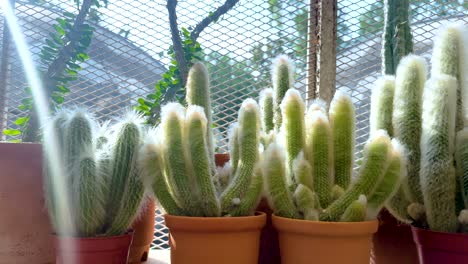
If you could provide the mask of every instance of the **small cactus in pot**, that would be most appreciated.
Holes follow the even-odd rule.
[[[47,206],[51,221],[58,235],[69,235],[81,237],[112,236],[121,235],[126,232],[138,214],[144,195],[144,188],[138,165],[138,151],[142,142],[142,136],[141,119],[135,114],[130,114],[123,120],[108,128],[107,125],[100,127],[98,123],[90,114],[83,110],[62,110],[53,117],[45,129],[45,144],[55,139],[57,149],[52,149],[45,147],[46,178],[45,185]],[[60,160],[51,160],[52,151],[57,151]],[[68,212],[64,213],[64,207]]]
[[[465,210],[466,182],[464,172],[465,154],[467,145],[465,123],[466,102],[465,95],[468,90],[465,73],[467,69],[466,26],[459,24],[449,24],[439,30],[434,42],[431,70],[431,77],[426,80],[426,61],[419,56],[409,55],[403,58],[398,66],[395,78],[388,76],[384,77],[390,88],[382,86],[374,91],[372,102],[371,130],[382,129],[393,132],[394,137],[400,140],[408,151],[408,176],[395,196],[387,202],[386,207],[399,220],[435,231],[454,232],[466,230]],[[393,122],[385,121],[389,119]]]

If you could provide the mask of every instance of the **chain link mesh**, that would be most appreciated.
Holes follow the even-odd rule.
[[[239,105],[245,98],[258,96],[259,89],[270,86],[270,70],[271,58],[282,53],[290,55],[296,63],[296,87],[305,93],[306,81],[307,29],[308,1],[282,0],[276,1],[242,1],[203,32],[199,39],[211,76],[213,108],[219,151],[226,151],[224,139],[229,126],[236,118]],[[95,31],[89,52],[90,59],[81,65],[83,69],[78,73],[78,79],[69,84],[70,93],[65,98],[65,106],[85,106],[94,111],[98,117],[105,119],[119,115],[136,104],[137,99],[153,91],[155,83],[161,79],[171,59],[167,52],[172,43],[165,0],[110,0],[108,6],[100,8],[94,15],[99,22],[93,24]],[[337,88],[351,95],[356,105],[359,149],[368,136],[368,124],[370,97],[370,90],[380,74],[381,29],[383,23],[382,6],[384,1],[368,1],[348,0],[338,2],[338,31]],[[466,2],[454,0],[419,1],[412,2],[412,25],[415,47],[414,53],[429,58],[435,29],[448,20],[468,21]],[[15,9],[25,35],[36,60],[46,37],[51,31],[56,18],[60,17],[63,11],[76,12],[76,6],[73,0],[16,0]],[[0,128],[16,128],[14,122],[19,117],[27,115],[17,107],[27,95],[24,91],[26,84],[14,45],[10,44],[0,61],[2,68],[0,84],[6,89],[0,97],[6,107],[0,110]],[[200,1],[179,0],[177,11],[179,26],[189,30],[224,2],[220,0]],[[167,230],[159,209],[156,214],[156,227],[153,248],[162,249],[168,248]],[[5,41],[0,41],[0,50],[4,49]],[[4,21],[0,20],[0,28],[4,30]],[[10,140],[16,137],[2,138]]]

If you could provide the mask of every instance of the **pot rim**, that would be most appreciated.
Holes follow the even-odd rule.
[[[446,232],[434,231],[427,229],[411,226],[413,237],[414,242],[418,247],[422,247],[431,249],[435,249],[443,251],[452,252],[463,252],[463,254],[468,254],[468,247],[466,246],[468,241],[468,234],[464,233],[452,233]]]
[[[279,231],[283,232],[321,236],[334,237],[341,236],[360,236],[373,234],[377,232],[379,223],[378,219],[360,222],[337,222],[315,221],[288,218],[282,217],[272,214],[272,218],[273,226]]]
[[[221,231],[228,232],[259,230],[266,224],[266,214],[263,212],[257,212],[252,216],[226,217],[201,217],[179,216],[165,214],[164,217],[166,225],[170,230],[197,232],[217,232]]]
[[[410,225],[412,230],[414,230],[416,231],[412,233],[427,233],[436,234],[442,236],[446,236],[461,237],[468,238],[468,233],[455,233],[439,231],[434,231],[429,229],[417,227],[413,225]]]

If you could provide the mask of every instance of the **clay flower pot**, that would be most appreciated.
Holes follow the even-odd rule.
[[[133,224],[131,228],[134,230],[133,241],[130,248],[129,257],[128,263],[132,264],[135,263],[140,263],[147,260],[151,244],[154,238],[155,226],[155,212],[156,208],[154,199],[150,199],[145,205],[144,210],[142,214]]]
[[[406,264],[419,264],[418,255],[415,243],[414,243],[410,225],[401,223],[390,214],[387,210],[383,209],[379,215],[379,225],[377,233],[373,237],[373,246],[371,256],[371,264],[393,264],[397,263]]]
[[[40,144],[21,143],[0,143],[0,259],[0,263],[11,263],[20,264],[39,263],[44,264],[53,262],[55,254],[54,255],[53,241],[50,235],[52,230],[44,203],[42,169],[42,148]]]
[[[315,263],[326,264],[335,264],[339,263],[356,264],[360,264],[369,263],[371,249],[372,235],[377,231],[378,225],[378,220],[362,222],[355,222],[351,223],[341,222],[327,222],[300,220],[285,218],[274,215],[272,216],[273,226],[278,230],[282,264],[311,264]]]
[[[170,233],[171,261],[172,264],[237,264],[257,264],[258,260],[259,245],[261,230],[265,224],[266,220],[266,214],[259,212],[256,216],[234,217],[191,217],[167,215],[164,216],[166,225],[169,229]]]
[[[133,231],[123,235],[108,237],[93,237],[87,238],[73,237],[55,236],[56,260],[56,264],[89,264],[93,263],[106,264],[127,264],[130,244],[132,243]]]
[[[437,232],[411,226],[413,237],[417,247],[419,256],[419,260],[421,264],[427,264],[464,263],[468,263],[468,234]]]

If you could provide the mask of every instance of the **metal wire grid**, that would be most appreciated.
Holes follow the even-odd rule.
[[[66,99],[66,105],[87,106],[103,118],[119,115],[124,109],[133,106],[137,98],[151,91],[165,70],[165,66],[170,59],[165,52],[171,44],[165,0],[115,0],[110,2],[108,8],[101,8],[100,21],[96,26],[96,32],[89,52],[91,59],[84,64],[79,79],[70,85],[71,92]],[[297,50],[287,47],[275,51],[289,54],[295,59],[298,73],[296,87],[305,92],[305,48],[306,38],[299,34],[292,15],[308,8],[307,1],[279,1],[286,3],[282,28],[278,28],[273,22],[266,1],[242,1],[219,21],[206,29],[199,39],[205,53],[212,78],[214,121],[217,126],[219,145],[222,151],[226,143],[222,139],[229,125],[236,117],[239,103],[245,98],[257,95],[261,88],[270,86],[269,75],[270,60],[265,55],[257,57],[252,48],[262,42],[260,49],[264,51],[271,45],[279,45],[281,33],[290,37],[290,41],[297,41],[302,49]],[[364,34],[360,32],[359,17],[377,18],[377,14],[366,12],[382,1],[338,1],[339,16],[338,23],[337,88],[350,94],[355,102],[358,122],[357,127],[358,152],[368,135],[369,97],[373,84],[380,74],[380,28],[375,27]],[[39,5],[25,1],[16,1],[16,11],[33,53],[37,56],[43,41],[53,22],[62,10],[74,11],[73,0],[53,0]],[[412,20],[416,53],[429,58],[434,30],[447,19],[467,22],[466,9],[461,2],[454,1],[455,7],[444,13],[438,12],[431,6],[441,1],[425,1],[426,7],[413,5]],[[7,107],[0,115],[10,128],[15,117],[25,115],[16,108],[25,96],[23,89],[26,85],[15,50],[12,45],[9,49],[9,64],[6,82],[7,91],[4,95]],[[178,18],[180,26],[188,28],[194,25],[210,11],[215,9],[222,1],[179,1]],[[167,228],[159,211],[156,212],[155,239],[152,247],[157,249],[168,248]],[[303,17],[297,24],[307,25]],[[371,20],[371,24],[378,24],[378,20]],[[0,24],[3,29],[3,20]]]

